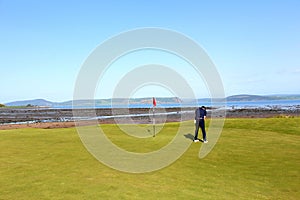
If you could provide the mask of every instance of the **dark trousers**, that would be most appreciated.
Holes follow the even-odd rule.
[[[199,119],[201,120],[196,120],[195,129],[195,135],[194,139],[198,139],[198,135],[199,127],[200,127],[202,132],[203,140],[206,141],[206,137],[205,124],[205,120],[203,119]]]

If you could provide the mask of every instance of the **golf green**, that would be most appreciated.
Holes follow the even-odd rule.
[[[160,170],[148,173],[135,174],[122,172],[112,169],[95,159],[84,147],[75,128],[47,129],[35,129],[31,128],[0,131],[0,199],[111,199],[300,199],[300,118],[263,118],[261,119],[226,119],[221,136],[212,151],[203,159],[198,158],[199,149],[203,143],[195,143],[189,138],[191,145],[183,155],[172,164]],[[101,125],[107,136],[113,143],[129,151],[138,152],[150,152],[160,149],[171,141],[177,130],[179,123],[166,123],[157,137],[141,138],[135,138],[122,133],[118,126],[113,124]],[[191,125],[190,133],[193,134],[193,122],[189,121]]]

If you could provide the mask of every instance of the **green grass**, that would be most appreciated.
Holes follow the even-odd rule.
[[[265,119],[227,119],[221,136],[214,149],[203,159],[198,159],[198,153],[202,143],[193,143],[183,156],[171,165],[159,171],[143,174],[132,174],[116,171],[102,164],[87,152],[80,140],[75,128],[61,129],[28,129],[5,130],[0,131],[0,199],[117,199],[300,199],[300,118],[267,118]],[[179,124],[175,123],[165,124],[164,129],[154,138],[138,139],[122,133],[116,125],[106,125],[102,126],[109,139],[119,146],[130,151],[145,152],[156,150],[167,144],[173,137]],[[193,133],[193,125],[189,133]]]

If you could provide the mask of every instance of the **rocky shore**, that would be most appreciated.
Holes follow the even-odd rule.
[[[88,125],[92,123],[89,119],[89,117],[95,117],[101,123],[134,123],[141,124],[152,123],[152,118],[153,116],[152,109],[146,108],[131,108],[129,109],[125,108],[111,109],[107,108],[89,109],[76,109],[75,116],[72,109],[60,109],[38,108],[15,109],[11,108],[2,108],[0,111],[0,129],[6,129],[30,127],[37,128],[56,128],[71,127],[75,126],[74,120],[80,120],[82,125]],[[226,109],[226,117],[222,111],[219,116],[218,111],[208,107],[208,118],[213,110],[215,117],[238,118],[255,118],[278,117],[295,117],[300,116],[300,106],[294,106],[289,109],[275,108],[264,108],[230,109]],[[182,108],[155,108],[155,119],[157,123],[166,122],[173,122],[185,120],[193,120],[195,107],[184,107]]]

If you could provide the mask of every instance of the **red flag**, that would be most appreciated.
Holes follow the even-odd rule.
[[[156,104],[156,100],[153,96],[153,105],[155,108]]]

